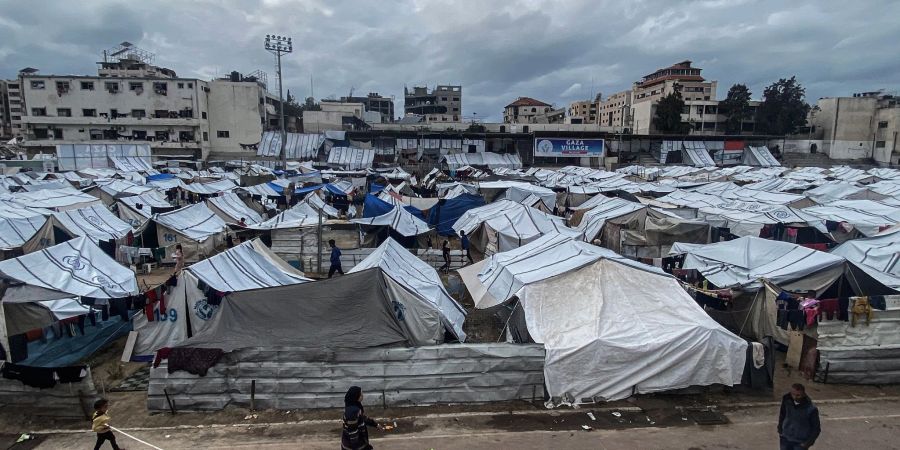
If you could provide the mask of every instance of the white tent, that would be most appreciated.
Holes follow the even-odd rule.
[[[425,233],[427,233],[430,229],[427,223],[412,214],[402,206],[396,205],[388,212],[379,216],[374,217],[349,220],[352,223],[369,226],[386,226],[403,236],[410,237]]]
[[[119,218],[131,224],[132,227],[138,228],[151,218],[154,212],[163,212],[171,210],[174,208],[158,191],[151,191],[140,195],[124,197],[117,200],[117,210]]]
[[[257,239],[243,243],[226,251],[187,267],[178,277],[177,282],[167,293],[164,311],[158,311],[159,316],[172,319],[148,321],[146,314],[138,314],[133,320],[136,337],[133,351],[124,359],[151,359],[157,349],[173,346],[204,329],[216,312],[217,306],[210,304],[206,293],[198,287],[200,281],[213,290],[226,293],[303,283],[311,280],[282,260]],[[190,318],[190,334],[188,328],[186,316]]]
[[[900,228],[894,227],[872,237],[847,241],[832,250],[831,254],[845,258],[874,278],[885,285],[894,289],[900,290],[900,239]]]
[[[502,200],[480,207],[467,210],[451,227],[457,232],[464,231],[469,235],[475,249],[487,255],[493,253],[511,250],[548,233],[560,233],[572,236],[579,236],[580,232],[567,227],[563,223],[563,218],[547,214],[530,207],[508,200]]]
[[[216,196],[208,198],[206,201],[211,210],[227,223],[238,224],[241,218],[245,218],[245,223],[249,225],[262,222],[264,219],[259,213],[249,207],[237,194],[231,192],[227,192]]]
[[[259,230],[269,230],[295,228],[318,225],[319,221],[319,215],[318,211],[308,204],[301,202],[293,207],[282,212],[272,218],[259,223],[248,226],[248,228]],[[327,218],[323,217],[323,221]]]
[[[16,249],[22,246],[32,238],[35,234],[45,223],[50,212],[49,210],[40,210],[16,207],[4,202],[0,202],[0,250],[6,251]]]
[[[365,149],[349,147],[332,147],[329,152],[327,162],[330,167],[346,170],[359,170],[371,167],[374,159],[375,153],[375,149]]]
[[[484,195],[487,202],[491,202],[498,199],[506,199],[521,203],[526,199],[532,195],[539,197],[551,212],[556,205],[556,193],[550,189],[528,183],[515,181],[494,181],[490,182],[480,182],[478,186]]]
[[[746,164],[751,166],[772,167],[777,167],[781,165],[777,160],[770,152],[766,146],[754,147],[756,146],[748,146],[743,153],[742,164]]]
[[[43,208],[58,211],[62,211],[68,209],[77,209],[93,205],[102,204],[98,198],[80,191],[71,187],[63,189],[45,190],[30,192],[25,192],[14,194],[0,194],[0,201],[4,201],[20,207]]]
[[[216,194],[223,192],[227,192],[238,187],[234,182],[228,179],[224,179],[207,183],[182,183],[181,188],[193,193],[209,195]]]
[[[154,215],[152,220],[156,223],[158,244],[162,248],[182,243],[185,259],[195,261],[214,253],[215,247],[222,242],[227,224],[207,207],[205,203],[199,203],[169,212]]]
[[[546,349],[544,374],[551,404],[574,404],[624,399],[635,393],[649,393],[712,384],[734,385],[741,383],[747,344],[714,322],[684,290],[677,280],[655,268],[625,259],[607,250],[557,235],[548,235],[510,252],[500,253],[481,263],[481,272],[474,277],[465,269],[459,270],[470,293],[487,292],[494,301],[475,300],[482,307],[516,298],[515,310],[521,308],[527,333],[534,342],[542,343]]]
[[[94,205],[85,208],[73,209],[52,213],[44,225],[24,247],[26,254],[35,251],[57,244],[57,237],[59,232],[64,233],[67,238],[84,236],[88,238],[95,243],[102,241],[118,241],[124,238],[134,230],[129,223],[122,220],[110,212],[104,205]]]
[[[683,148],[684,162],[692,165],[696,167],[716,167],[715,161],[711,158],[703,141],[682,141]]]
[[[417,338],[423,342],[431,340],[436,344],[444,343],[444,328],[451,331],[460,342],[464,341],[466,336],[463,330],[463,325],[466,315],[465,309],[451,297],[445,288],[436,270],[389,237],[373,252],[348,272],[353,273],[376,267],[380,268],[393,280],[436,309],[440,316],[437,321],[444,326],[438,327],[412,327],[416,329],[428,328],[436,332],[431,336]],[[416,320],[428,320],[431,315],[426,310],[406,316]],[[415,305],[406,305],[407,309]]]
[[[817,217],[824,221],[845,222],[850,224],[865,236],[872,236],[878,233],[882,228],[896,224],[900,221],[900,208],[871,200],[837,200],[824,205],[804,208],[803,212]]]

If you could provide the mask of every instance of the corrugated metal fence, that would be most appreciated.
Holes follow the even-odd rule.
[[[390,406],[408,406],[444,403],[483,402],[523,399],[543,399],[543,382],[544,348],[540,345],[496,344],[465,344],[407,348],[390,348],[335,351],[285,348],[277,349],[246,349],[228,353],[204,378],[181,371],[169,374],[165,363],[152,370],[148,392],[148,407],[152,412],[170,409],[166,394],[176,410],[220,410],[230,405],[251,406],[251,388],[255,386],[254,407],[262,409],[333,408],[343,406],[344,393],[352,385],[359,385],[365,393],[367,404]]]

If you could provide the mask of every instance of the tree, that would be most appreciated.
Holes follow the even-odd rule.
[[[659,132],[673,134],[684,134],[688,132],[689,125],[681,121],[681,116],[685,108],[685,104],[679,92],[676,91],[660,99],[656,106],[656,111],[653,120],[653,125]]]
[[[751,93],[747,86],[743,84],[734,84],[729,90],[726,99],[720,103],[720,112],[726,116],[725,128],[727,133],[740,133],[742,130],[742,122],[750,118],[749,101],[751,97]]]
[[[806,125],[807,117],[810,107],[805,101],[805,89],[797,81],[793,75],[790,79],[780,79],[769,86],[764,90],[763,101],[757,110],[757,131],[771,135],[782,136],[796,133],[800,128]]]
[[[284,111],[286,116],[295,117],[302,117],[304,107],[297,102],[296,97],[291,94],[290,90],[287,91],[287,96],[284,107]]]

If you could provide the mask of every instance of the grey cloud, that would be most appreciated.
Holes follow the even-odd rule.
[[[284,59],[285,86],[298,96],[309,95],[310,76],[314,78],[316,97],[345,95],[353,87],[361,93],[373,91],[397,97],[397,114],[401,114],[403,85],[449,83],[462,83],[464,116],[500,120],[503,106],[518,96],[528,96],[561,106],[597,91],[610,94],[627,88],[641,76],[675,62],[690,58],[703,68],[705,77],[718,80],[721,99],[732,83],[746,83],[758,99],[765,85],[779,78],[794,75],[806,86],[808,99],[880,88],[900,89],[895,48],[900,39],[900,2],[885,0],[727,1],[648,0],[639,2],[511,0],[503,3],[474,0],[375,2],[341,0],[325,1],[290,0],[160,1],[148,2],[51,0],[38,2],[0,1],[0,77],[9,78],[25,65],[39,68],[45,73],[93,73],[102,51],[126,39],[157,53],[157,63],[174,69],[182,76],[206,77],[235,70],[246,72],[261,68],[274,80],[273,58],[261,46],[265,33],[290,34],[295,42],[295,52]]]

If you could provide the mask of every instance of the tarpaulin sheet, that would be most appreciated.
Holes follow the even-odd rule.
[[[155,215],[153,218],[157,223],[168,228],[193,240],[201,242],[214,235],[224,231],[227,226],[225,222],[207,207],[205,203],[198,203],[193,205],[184,207],[170,212]]]
[[[900,228],[895,228],[868,238],[850,240],[833,249],[831,254],[845,258],[853,263],[880,282],[894,289],[900,289],[900,249]]]
[[[38,230],[43,226],[47,219],[46,215],[31,209],[16,207],[0,201],[0,249],[7,250],[18,248],[31,239]],[[45,213],[50,214],[49,209]]]
[[[364,149],[349,147],[333,147],[329,152],[327,163],[331,166],[346,170],[357,170],[371,168],[374,159],[375,150],[371,149]]]
[[[53,213],[54,226],[59,226],[73,236],[84,236],[90,238],[95,242],[99,241],[116,240],[124,238],[132,229],[131,225],[112,214],[106,207],[94,205],[89,207],[69,210]]]
[[[743,161],[742,163],[754,166],[771,167],[776,167],[781,165],[766,146],[748,146],[745,151]]]
[[[87,237],[79,237],[52,247],[16,258],[0,262],[0,272],[5,276],[31,285],[75,295],[98,298],[117,298],[126,297],[137,293],[137,284],[134,273],[129,269],[122,266],[104,252]]]
[[[359,272],[370,268],[379,267],[391,278],[435,307],[440,313],[446,328],[454,334],[459,341],[464,341],[466,336],[463,330],[463,325],[466,315],[465,309],[454,300],[446,290],[436,270],[389,237],[376,250],[355,266],[349,273]]]
[[[318,211],[308,204],[301,201],[295,206],[280,213],[272,218],[256,224],[250,225],[248,228],[259,230],[266,230],[296,228],[310,226],[317,226],[319,223],[319,215]]]
[[[211,197],[206,200],[211,210],[228,223],[239,223],[241,219],[244,219],[246,224],[254,224],[264,221],[263,217],[257,212],[249,207],[238,195],[231,192],[227,192],[217,196]]]
[[[0,194],[0,201],[4,201],[21,207],[42,208],[58,211],[69,209],[75,209],[97,204],[101,204],[101,200],[93,196],[70,187],[70,188],[51,190],[44,190],[32,192],[25,192],[14,194]]]
[[[181,187],[187,191],[199,194],[215,194],[229,191],[237,187],[237,185],[233,181],[226,179],[207,183],[197,183],[183,184]]]
[[[224,252],[201,261],[190,266],[186,269],[215,290],[222,292],[234,292],[269,287],[289,285],[311,281],[300,272],[284,262],[257,239],[243,243]]]
[[[318,134],[286,133],[285,150],[288,159],[316,159],[320,148],[326,138]],[[277,131],[267,131],[262,134],[261,139],[257,149],[257,156],[261,156],[272,157],[281,155],[281,133]]]
[[[429,210],[428,224],[436,228],[438,233],[445,236],[455,234],[452,226],[466,211],[483,206],[485,203],[484,198],[479,195],[475,195],[464,193],[452,198],[439,200],[437,204]]]
[[[386,213],[372,217],[360,219],[353,219],[350,222],[362,225],[373,226],[386,226],[403,236],[409,237],[414,236],[428,232],[429,228],[428,224],[408,211],[407,209],[399,206],[393,206]],[[367,193],[367,197],[372,195]],[[419,216],[422,216],[420,211]]]
[[[363,218],[370,218],[384,215],[390,213],[396,205],[387,202],[371,194],[366,194],[364,201]],[[402,206],[405,210],[420,220],[424,220],[424,216],[421,210],[411,206]]]

